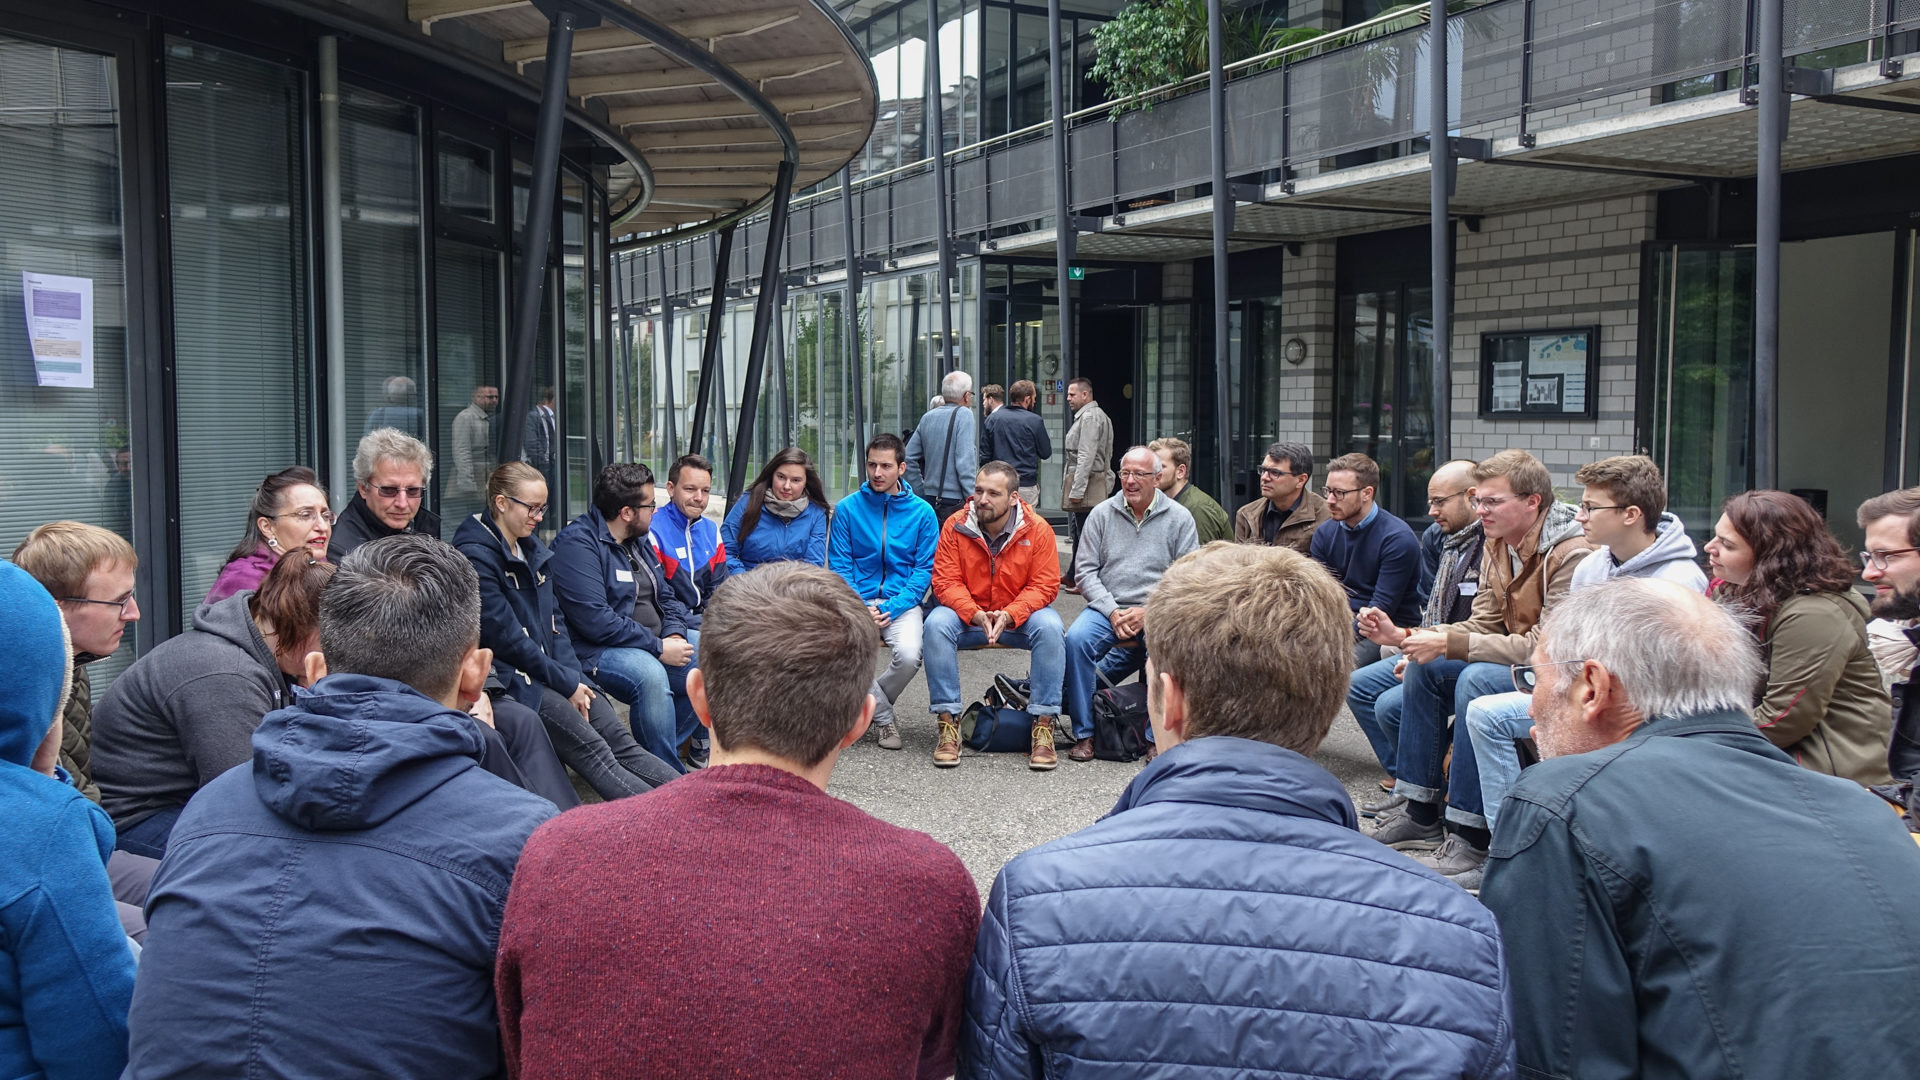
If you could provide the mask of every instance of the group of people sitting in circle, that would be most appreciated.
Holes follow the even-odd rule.
[[[1260,468],[1262,497],[1231,519],[1190,483],[1190,448],[1166,439],[1119,456],[1119,488],[1077,526],[1073,576],[1087,607],[1064,626],[1055,536],[1008,462],[988,461],[944,520],[912,486],[925,464],[892,433],[866,445],[866,483],[833,507],[803,451],[778,452],[718,524],[706,517],[713,467],[695,454],[674,461],[663,491],[640,463],[602,469],[587,511],[541,542],[551,492],[538,469],[508,462],[447,544],[422,502],[434,463],[425,445],[390,427],[367,433],[354,459],[355,495],[337,519],[310,469],[277,472],[256,491],[244,535],[187,630],[141,655],[96,702],[86,674],[138,618],[135,550],[116,533],[66,520],[33,530],[0,573],[0,1006],[0,1074],[54,1078],[272,1075],[1021,1077],[1094,1075],[1717,1076],[1901,1075],[1920,1049],[1897,985],[1920,970],[1920,942],[1889,898],[1920,892],[1920,852],[1901,824],[1920,774],[1920,488],[1886,493],[1860,507],[1870,604],[1821,516],[1795,495],[1753,490],[1726,502],[1702,569],[1651,460],[1629,455],[1583,466],[1579,503],[1560,502],[1545,465],[1519,449],[1435,470],[1423,535],[1377,504],[1379,466],[1359,453],[1329,461],[1320,494],[1307,447],[1277,442]],[[1054,769],[1057,724],[1086,760],[1095,684],[1142,673],[1155,755],[1101,822],[1010,861],[985,904],[953,852],[824,794],[835,760],[870,731],[887,750],[905,745],[894,704],[925,659],[937,767],[960,762],[958,651],[994,645],[1031,653],[1031,768]],[[1379,799],[1357,808],[1312,757],[1345,703],[1388,773]],[[570,771],[605,802],[583,807]]]

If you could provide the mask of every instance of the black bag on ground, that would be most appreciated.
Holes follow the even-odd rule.
[[[996,675],[994,683],[981,700],[970,705],[959,718],[963,745],[977,752],[1029,752],[1033,717],[1026,711],[1030,685],[1029,680],[1015,680],[1003,675]]]
[[[1131,762],[1145,755],[1148,745],[1147,686],[1140,681],[1096,690],[1092,697],[1092,746],[1094,757],[1101,760]]]

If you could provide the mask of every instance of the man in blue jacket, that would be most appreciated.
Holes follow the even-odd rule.
[[[1920,977],[1920,941],[1911,918],[1920,872],[1912,838],[1886,803],[1856,784],[1803,769],[1756,730],[1748,711],[1763,668],[1753,636],[1729,610],[1672,580],[1620,577],[1577,592],[1549,614],[1528,665],[1516,667],[1516,683],[1531,690],[1533,732],[1543,760],[1520,774],[1501,810],[1481,893],[1510,947],[1517,1063],[1534,1077],[1787,1080],[1913,1076],[1920,1044],[1910,989]]]
[[[890,664],[873,685],[875,708],[873,723],[881,748],[899,750],[903,745],[892,706],[922,664],[923,600],[930,584],[940,525],[930,505],[917,497],[901,477],[906,453],[898,437],[885,431],[874,437],[865,450],[868,482],[839,502],[831,519],[828,541],[828,567],[847,581],[867,605],[890,651]]]
[[[602,469],[596,480],[592,508],[560,530],[549,567],[556,599],[570,631],[576,655],[597,684],[629,706],[634,734],[648,751],[665,762],[678,764],[678,748],[699,726],[686,699],[685,680],[696,658],[691,616],[668,583],[650,533],[656,502],[654,477],[648,465],[617,462]]]
[[[555,806],[480,768],[484,742],[464,706],[484,691],[491,651],[481,648],[476,570],[455,549],[434,539],[405,535],[371,541],[346,558],[321,597],[320,651],[306,657],[311,689],[290,706],[267,715],[253,737],[253,761],[229,770],[194,796],[176,825],[148,901],[149,935],[131,1010],[130,1077],[371,1076],[428,1080],[499,1075],[503,1070],[492,985],[494,952],[511,876],[524,842]]]
[[[114,830],[104,812],[77,789],[58,762],[62,747],[61,720],[73,668],[59,606],[34,578],[11,562],[0,561],[0,992],[0,1076],[114,1080],[126,1062],[127,1010],[134,986],[135,959],[116,912],[105,863],[114,848]]]
[[[1309,759],[1332,725],[1351,663],[1351,616],[1341,589],[1322,568],[1291,548],[1215,544],[1186,555],[1169,568],[1147,605],[1149,714],[1160,753],[1129,785],[1110,816],[1080,832],[1018,856],[1003,869],[990,894],[969,979],[958,1075],[963,1080],[1151,1075],[1157,1078],[1394,1076],[1406,1080],[1508,1078],[1514,1070],[1502,945],[1492,916],[1463,891],[1356,831],[1356,815],[1341,783]]]
[[[668,474],[668,502],[654,511],[650,532],[669,584],[689,613],[688,629],[699,630],[707,600],[729,573],[726,550],[715,523],[703,517],[711,496],[713,469],[711,462],[699,454],[686,454],[673,461]]]
[[[1397,625],[1416,625],[1422,610],[1418,587],[1421,560],[1420,541],[1406,522],[1393,513],[1383,511],[1375,499],[1381,475],[1377,463],[1365,454],[1351,453],[1329,461],[1325,492],[1330,519],[1316,527],[1310,542],[1310,556],[1329,569],[1344,587],[1353,613],[1367,606],[1391,613]],[[1354,667],[1362,668],[1381,659],[1381,647],[1354,631]]]

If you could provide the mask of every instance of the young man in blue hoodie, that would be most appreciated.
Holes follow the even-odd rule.
[[[71,684],[71,660],[61,613],[53,597],[23,569],[0,560],[0,823],[0,969],[0,1076],[113,1080],[126,1062],[127,1009],[134,987],[135,959],[115,909],[105,863],[114,847],[114,831],[105,814],[76,788],[59,764],[62,712]]]
[[[713,468],[709,460],[698,454],[685,454],[674,461],[668,470],[668,502],[654,512],[650,530],[669,584],[690,614],[689,628],[698,631],[708,598],[728,574],[727,554],[716,523],[703,517],[711,496]]]
[[[306,657],[311,690],[265,718],[253,736],[253,760],[223,774],[194,795],[176,825],[148,901],[150,935],[131,1009],[130,1077],[330,1074],[428,1079],[498,1075],[503,1071],[492,981],[495,948],[511,876],[526,839],[556,808],[479,767],[485,741],[464,707],[483,692],[493,655],[479,645],[480,601],[476,571],[461,553],[438,540],[406,534],[368,542],[346,558],[322,595],[319,651]]]
[[[831,519],[828,540],[828,567],[847,581],[867,605],[891,654],[890,664],[872,686],[876,706],[873,723],[881,748],[899,750],[904,744],[895,721],[893,704],[921,666],[923,615],[920,605],[930,585],[940,523],[929,503],[917,497],[904,480],[905,448],[898,436],[884,432],[874,437],[865,450],[868,482],[839,502]]]

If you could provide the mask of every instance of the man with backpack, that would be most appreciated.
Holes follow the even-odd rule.
[[[971,502],[942,525],[934,558],[933,588],[940,605],[925,620],[923,646],[931,708],[939,720],[939,738],[933,754],[936,767],[953,767],[959,763],[960,731],[956,716],[961,710],[957,651],[999,645],[1032,653],[1028,712],[1032,718],[1029,767],[1040,772],[1057,767],[1053,728],[1060,711],[1065,661],[1063,624],[1050,605],[1059,592],[1060,574],[1053,530],[1034,509],[1017,495],[1019,472],[1007,462],[991,461],[977,471]]]

